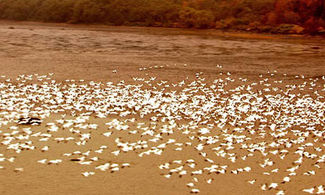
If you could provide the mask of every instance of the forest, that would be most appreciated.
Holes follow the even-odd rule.
[[[325,0],[0,0],[0,19],[49,22],[68,23],[104,24],[111,25],[147,26],[164,27],[191,28],[199,28],[203,29],[208,28],[240,30],[261,32],[280,33],[287,34],[291,33],[298,34],[303,33],[316,34],[325,33]]]

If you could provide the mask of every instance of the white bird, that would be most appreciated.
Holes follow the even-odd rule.
[[[83,176],[87,177],[95,174],[95,172],[85,172],[81,173]]]
[[[270,189],[274,188],[272,189],[274,189],[278,187],[278,184],[276,183],[271,183],[269,186]]]
[[[277,192],[276,195],[285,195],[285,192],[282,190],[281,190]]]
[[[113,154],[116,156],[118,156],[120,152],[120,150],[115,151],[111,152]]]
[[[110,163],[105,163],[105,164],[97,166],[95,169],[98,169],[102,171],[106,171],[110,166]]]
[[[199,193],[201,191],[198,189],[191,189],[191,193]]]
[[[43,160],[39,160],[36,162],[43,164],[45,164],[47,160],[48,159],[41,159]]]
[[[189,186],[187,187],[194,187],[194,183],[189,183],[185,185]]]
[[[313,194],[313,193],[315,189],[314,188],[310,188],[308,189],[304,189],[301,191],[308,193]]]
[[[49,147],[48,146],[44,146],[41,150],[43,152],[50,150],[49,149]]]
[[[289,182],[290,181],[290,177],[287,176],[283,178],[283,182]]]
[[[15,168],[14,171],[17,172],[23,172],[24,170],[24,168]]]
[[[319,185],[318,187],[317,185],[317,193],[315,194],[325,194],[325,187],[323,185]]]

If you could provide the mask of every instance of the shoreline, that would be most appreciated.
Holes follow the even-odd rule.
[[[298,34],[291,34],[269,33],[259,33],[255,31],[249,31],[230,29],[225,30],[217,29],[200,29],[190,28],[168,27],[158,27],[136,26],[127,26],[125,25],[119,26],[100,24],[80,24],[58,23],[47,22],[31,21],[26,21],[4,20],[0,20],[0,25],[4,26],[7,25],[10,27],[10,25],[25,26],[43,27],[56,28],[60,27],[71,30],[75,29],[79,30],[100,31],[109,31],[122,32],[126,30],[129,32],[136,32],[140,30],[145,30],[141,32],[144,33],[153,34],[157,35],[162,34],[160,30],[162,29],[164,30],[163,34],[167,34],[165,30],[169,30],[168,34],[173,35],[183,34],[190,35],[210,36],[229,37],[239,38],[256,39],[276,39],[280,40],[297,39],[302,39],[307,38],[310,40],[320,40],[325,42],[324,35]]]

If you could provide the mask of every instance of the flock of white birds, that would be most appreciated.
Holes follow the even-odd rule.
[[[21,75],[13,79],[3,76],[0,85],[0,170],[13,168],[13,172],[25,173],[23,167],[15,167],[15,161],[21,154],[36,151],[40,152],[37,166],[50,166],[71,163],[85,168],[80,177],[96,177],[97,173],[105,172],[111,174],[133,166],[132,162],[123,162],[123,155],[134,153],[139,159],[152,154],[164,157],[166,150],[175,160],[162,162],[157,168],[165,179],[175,178],[184,179],[190,193],[200,193],[198,184],[204,182],[211,185],[218,180],[218,176],[227,174],[236,175],[247,174],[251,179],[245,182],[262,191],[270,191],[278,195],[300,193],[325,194],[325,180],[309,179],[324,174],[325,156],[325,114],[325,77],[317,77],[311,78],[282,74],[275,72],[258,75],[254,81],[247,78],[240,78],[222,70],[222,66],[217,65],[218,72],[212,81],[207,81],[202,72],[195,74],[195,79],[187,79],[174,83],[147,76],[143,78],[133,78],[134,83],[118,82],[88,82],[81,80],[69,80],[58,82],[52,78],[54,74],[42,75]],[[18,125],[17,120],[23,117],[36,117],[42,119],[42,125]],[[71,144],[78,148],[51,157],[51,151],[63,144]],[[305,184],[292,193],[285,188],[290,182],[301,182]],[[43,158],[42,154],[46,154],[47,158]],[[191,154],[185,158],[183,154]],[[139,70],[146,71],[147,67]]]

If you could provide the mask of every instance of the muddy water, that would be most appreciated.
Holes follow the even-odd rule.
[[[136,75],[135,73],[140,67],[161,66],[169,66],[166,68],[149,70],[151,74],[156,74],[166,79],[192,74],[198,71],[214,74],[216,64],[223,65],[223,70],[244,75],[253,75],[270,71],[277,70],[279,74],[283,73],[292,74],[303,74],[311,76],[321,75],[325,73],[325,40],[318,38],[287,36],[261,35],[233,33],[225,33],[209,30],[187,30],[156,28],[117,27],[52,24],[28,23],[1,22],[0,29],[0,65],[2,74],[15,76],[19,74],[42,73],[54,72],[57,80],[71,78],[91,80],[115,80],[128,79],[130,75]],[[115,69],[124,74],[111,74]],[[184,64],[188,64],[185,68]]]

